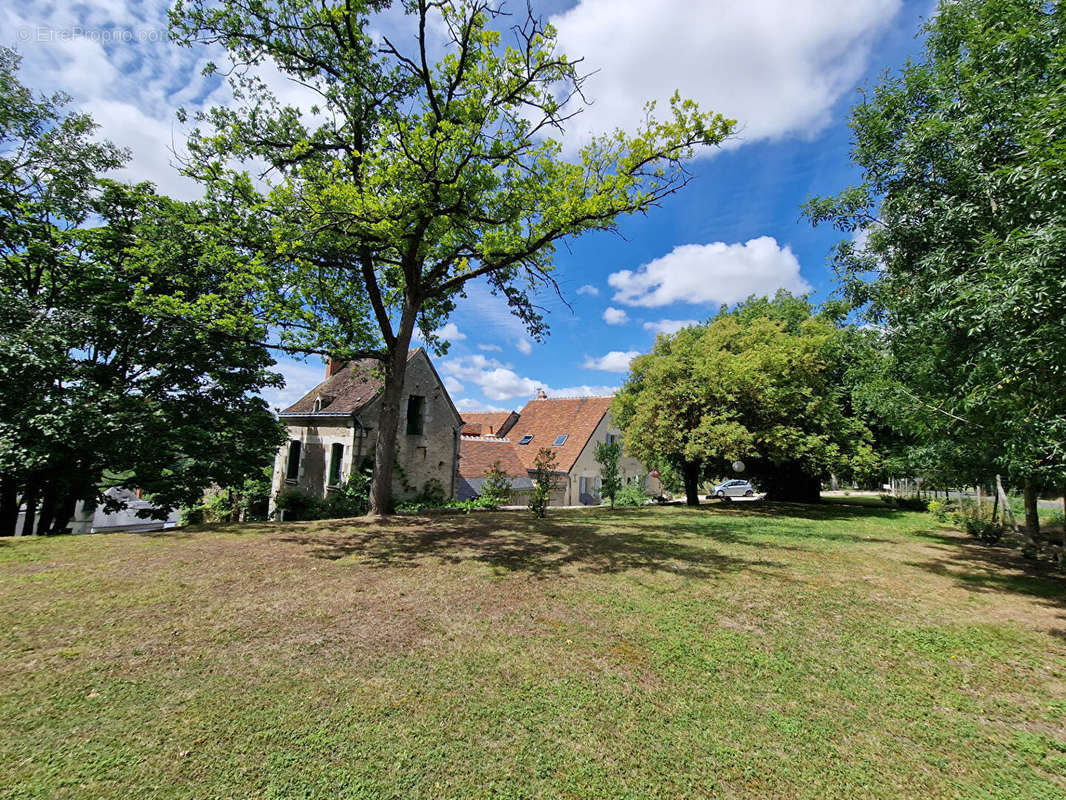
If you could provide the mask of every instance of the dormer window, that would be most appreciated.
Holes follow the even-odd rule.
[[[560,447],[564,445],[568,437],[565,433],[556,437],[553,443],[553,447]]]
[[[534,436],[531,434],[527,434],[522,437],[518,443],[518,444],[523,445],[527,445],[533,440]]]
[[[313,405],[313,412],[316,413],[320,412],[322,408],[322,399],[320,396],[315,398]]]

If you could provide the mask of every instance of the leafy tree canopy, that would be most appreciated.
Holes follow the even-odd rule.
[[[272,361],[257,341],[262,332],[247,330],[244,337],[220,333],[144,310],[151,298],[182,296],[194,300],[218,292],[230,263],[198,236],[213,215],[208,207],[178,203],[156,195],[149,185],[130,187],[102,179],[99,174],[120,164],[124,155],[109,144],[92,141],[94,127],[89,117],[64,112],[65,97],[37,98],[18,81],[16,55],[0,48],[0,331],[0,534],[13,534],[20,504],[29,510],[28,527],[33,528],[35,508],[40,507],[38,530],[63,529],[77,499],[98,500],[108,486],[125,485],[142,488],[164,508],[196,501],[208,484],[238,485],[267,459],[278,442],[278,426],[255,391],[279,379],[267,370]]]
[[[179,1],[172,13],[172,31],[178,42],[224,45],[232,62],[231,79],[240,103],[202,113],[190,142],[189,171],[218,196],[236,198],[245,226],[236,234],[257,253],[245,274],[234,277],[255,296],[257,317],[281,330],[281,345],[340,358],[367,356],[379,359],[385,374],[372,499],[374,512],[391,511],[391,474],[407,350],[414,330],[442,351],[448,346],[434,336],[472,279],[485,280],[538,339],[548,330],[535,302],[537,290],[552,287],[553,250],[559,241],[593,230],[612,230],[620,215],[649,209],[689,181],[684,165],[699,147],[719,144],[735,124],[676,96],[663,118],[652,107],[639,130],[595,136],[571,159],[556,138],[576,111],[584,79],[578,62],[557,51],[555,31],[530,15],[516,20],[483,0],[404,1],[411,40],[372,35],[371,17],[391,5],[381,0],[322,2],[307,0],[256,0],[218,4],[204,0]],[[254,68],[268,62],[317,96],[310,114],[282,103],[257,76]],[[233,166],[244,160],[266,165],[267,187],[259,186]],[[214,320],[217,311],[191,308],[186,312]]]
[[[668,462],[682,472],[689,504],[697,503],[698,480],[705,474],[730,474],[729,463],[743,459],[751,474],[777,497],[817,497],[820,478],[832,471],[844,475],[870,470],[874,463],[870,430],[851,413],[850,396],[842,374],[846,333],[824,317],[816,315],[807,301],[782,291],[772,300],[752,298],[731,311],[723,310],[706,325],[683,329],[672,336],[659,335],[651,353],[633,359],[630,375],[612,405],[616,422],[623,428],[629,451],[646,463]]]
[[[1063,303],[1066,244],[1066,95],[1066,6],[1037,0],[960,0],[942,3],[924,29],[925,49],[921,58],[881,80],[852,111],[853,159],[862,172],[863,182],[833,197],[812,199],[806,211],[814,223],[830,223],[853,236],[838,247],[833,258],[850,297],[882,332],[887,360],[882,375],[886,405],[909,410],[925,453],[962,477],[1003,472],[1022,484],[1061,483],[1066,467],[1066,316]]]

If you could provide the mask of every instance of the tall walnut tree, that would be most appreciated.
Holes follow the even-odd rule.
[[[592,230],[613,230],[620,215],[647,211],[689,181],[685,165],[699,147],[720,144],[735,124],[675,96],[664,121],[655,118],[653,108],[635,133],[615,132],[594,138],[568,159],[556,138],[580,107],[583,78],[578,63],[557,52],[555,31],[530,15],[515,19],[483,2],[409,0],[402,5],[410,35],[398,38],[371,34],[371,18],[391,5],[381,0],[336,3],[301,0],[236,0],[222,4],[193,0],[178,3],[172,13],[172,32],[180,43],[222,45],[231,61],[230,78],[240,103],[201,114],[189,145],[188,171],[218,192],[243,198],[253,220],[267,220],[269,242],[259,236],[253,272],[241,278],[256,299],[259,316],[281,332],[280,347],[339,358],[370,357],[380,360],[384,381],[370,513],[389,513],[398,419],[408,348],[415,330],[441,353],[448,347],[435,336],[471,281],[480,279],[502,297],[538,340],[548,329],[534,301],[538,290],[557,288],[551,274],[556,243]],[[315,95],[317,105],[306,113],[281,103],[255,74],[267,61]],[[260,189],[233,165],[242,159],[264,165],[268,187]]]

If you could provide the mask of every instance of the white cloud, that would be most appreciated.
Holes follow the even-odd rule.
[[[468,337],[460,331],[454,322],[448,322],[437,331],[437,336],[442,340],[446,340],[452,342],[465,340]]]
[[[618,325],[623,324],[629,321],[629,317],[625,310],[619,309],[612,307],[608,307],[603,314],[604,321],[609,325]]]
[[[518,339],[515,345],[519,352],[525,355],[528,355],[532,353],[533,347],[532,343],[527,339]]]
[[[584,91],[592,102],[572,124],[567,144],[572,148],[593,134],[608,132],[618,126],[631,131],[644,117],[643,104],[656,99],[660,113],[675,90],[703,107],[740,121],[740,141],[768,140],[791,135],[812,137],[829,122],[833,105],[860,77],[878,37],[900,9],[902,0],[765,0],[697,2],[690,0],[658,0],[652,13],[645,0],[581,0],[574,7],[553,17],[563,51],[573,58],[583,57],[582,70],[592,72]]]
[[[586,284],[577,289],[577,294],[580,295],[599,296],[599,289],[591,284]]]
[[[443,382],[450,396],[451,395],[459,395],[465,392],[465,386],[457,379],[453,376],[448,375],[443,378]]]
[[[658,334],[662,333],[671,335],[684,328],[700,324],[698,320],[682,320],[662,319],[657,321],[649,321],[643,323],[643,329]]]
[[[494,344],[478,344],[477,347],[480,350],[487,352],[502,352],[502,348],[498,345]]]
[[[582,366],[586,369],[591,369],[612,372],[628,372],[630,363],[636,356],[640,355],[639,351],[612,351],[599,358],[587,357]]]
[[[471,413],[482,412],[501,412],[514,410],[509,408],[483,403],[473,399],[464,398],[454,401],[460,413],[467,412]]]
[[[502,402],[523,401],[531,399],[542,389],[550,396],[600,396],[613,394],[617,387],[607,386],[582,385],[553,388],[547,382],[519,375],[508,364],[477,354],[444,360],[440,370],[447,376],[476,385],[489,401]],[[486,410],[481,408],[475,408],[477,401],[464,399],[464,410]]]
[[[679,302],[694,304],[731,304],[753,295],[768,295],[781,288],[797,293],[807,292],[812,287],[800,276],[800,265],[789,246],[781,247],[773,237],[763,236],[741,244],[714,243],[702,245],[684,245],[676,247],[672,252],[641,267],[635,271],[625,270],[611,274],[607,282],[617,291],[613,299],[624,304],[648,307],[657,307]]]

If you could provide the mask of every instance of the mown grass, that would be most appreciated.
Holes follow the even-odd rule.
[[[0,798],[147,798],[908,797],[1061,798],[1066,785],[1066,583],[1052,574],[1035,574],[1007,548],[983,548],[948,530],[932,530],[929,517],[845,501],[817,506],[779,505],[557,512],[541,522],[519,513],[400,519],[384,525],[350,521],[235,527],[205,531],[7,541],[0,545]]]

